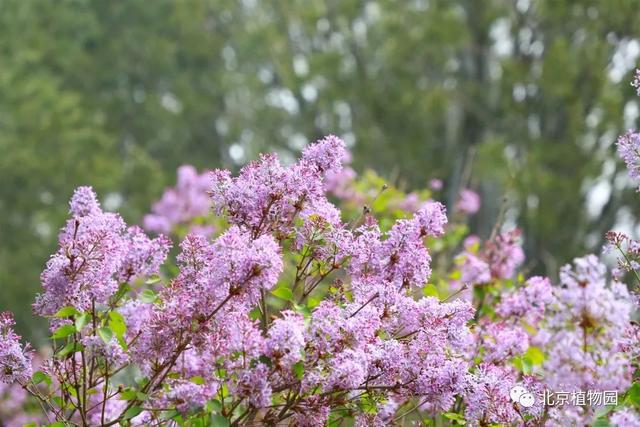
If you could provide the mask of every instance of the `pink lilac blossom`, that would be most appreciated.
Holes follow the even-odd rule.
[[[464,397],[466,405],[465,418],[474,425],[505,424],[509,425],[519,419],[509,394],[511,388],[517,384],[515,373],[510,369],[492,365],[480,365],[474,374],[468,374],[468,390]]]
[[[194,322],[201,326],[194,332],[206,334],[215,314],[224,305],[226,314],[234,309],[247,313],[260,297],[261,291],[270,289],[274,286],[283,267],[283,263],[279,247],[271,235],[263,235],[253,239],[245,232],[234,226],[210,244],[204,236],[188,235],[181,244],[182,251],[178,258],[181,266],[180,274],[170,285],[162,290],[160,295],[165,304],[161,306],[154,306],[149,319],[141,329],[141,333],[133,350],[136,360],[146,365],[148,361],[154,358],[164,359],[169,356],[171,350],[179,345],[177,339],[193,328]]]
[[[119,281],[124,282],[129,281],[137,277],[149,277],[158,273],[161,266],[164,262],[172,245],[170,240],[162,235],[152,239],[147,236],[139,226],[131,226],[127,231],[127,237],[129,241],[128,250],[123,261],[119,276]]]
[[[552,303],[554,300],[551,283],[547,277],[534,276],[528,279],[522,287],[515,291],[504,294],[500,302],[496,308],[496,312],[503,318],[512,317],[518,319],[526,319],[530,324],[534,324],[541,320],[545,312],[546,306]]]
[[[565,265],[560,272],[561,286],[554,288],[556,302],[550,305],[545,318],[545,326],[534,339],[537,345],[546,349],[547,357],[543,365],[545,376],[544,381],[550,390],[574,391],[579,390],[616,390],[621,392],[627,389],[631,383],[631,372],[630,354],[626,353],[618,343],[624,342],[631,317],[632,307],[626,286],[615,282],[607,287],[606,268],[594,255],[574,259],[574,265]],[[586,422],[593,414],[593,408],[587,409],[570,407],[553,408],[549,415],[556,420],[576,419],[580,422]]]
[[[481,204],[481,200],[479,195],[475,191],[465,188],[460,191],[458,200],[456,204],[456,209],[457,211],[467,215],[472,215],[478,212],[480,208]]]
[[[276,364],[284,369],[290,369],[294,364],[302,359],[302,351],[305,345],[304,328],[304,319],[301,315],[291,311],[283,311],[280,318],[276,319],[269,329],[266,344],[266,355]]]
[[[37,314],[45,316],[54,314],[63,307],[72,306],[82,311],[87,310],[94,304],[105,304],[118,288],[118,281],[155,274],[166,257],[169,247],[169,242],[161,236],[153,240],[148,239],[138,227],[128,228],[120,216],[116,214],[102,212],[95,195],[89,187],[79,187],[75,192],[70,203],[72,216],[59,234],[59,249],[48,262],[41,276],[44,292],[38,296],[34,305],[34,310]]]
[[[485,350],[484,359],[487,363],[495,363],[508,361],[515,356],[524,354],[529,346],[529,337],[525,330],[521,327],[507,322],[487,322],[480,325],[482,331],[481,334],[482,343]]]
[[[290,233],[296,216],[306,207],[309,215],[310,210],[324,216],[330,203],[325,198],[323,179],[325,172],[340,170],[341,160],[344,156],[344,143],[338,138],[330,136],[307,147],[304,151],[300,161],[288,168],[281,165],[276,155],[261,155],[260,160],[251,162],[242,168],[238,176],[233,178],[228,171],[215,170],[213,174],[213,186],[212,193],[214,205],[218,213],[225,212],[231,222],[243,228],[250,230],[253,236],[273,232],[283,237]],[[335,216],[335,211],[331,209],[331,215]]]
[[[428,186],[431,189],[437,191],[442,189],[443,187],[443,181],[437,178],[434,178],[429,181]]]
[[[512,278],[516,269],[524,260],[524,253],[521,246],[520,239],[521,233],[519,229],[514,229],[497,235],[491,240],[486,242],[482,252],[483,257],[488,263],[493,278],[502,279],[507,279]]]
[[[630,177],[634,180],[640,179],[640,134],[630,130],[628,132],[618,138],[617,143],[617,150],[618,154],[625,162]]]
[[[0,381],[0,419],[3,427],[23,427],[30,424],[35,425],[44,425],[46,420],[43,414],[36,412],[29,412],[30,405],[28,392],[21,386],[17,383],[7,384]]]
[[[630,408],[623,408],[617,411],[610,415],[609,420],[610,424],[614,427],[640,427],[640,417],[637,412]]]
[[[183,164],[178,170],[176,187],[166,189],[160,200],[153,205],[151,213],[145,216],[143,221],[145,229],[159,233],[170,234],[176,225],[189,223],[195,218],[206,216],[211,208],[211,200],[208,193],[211,181],[208,171],[200,175],[193,166]]]
[[[12,314],[7,312],[2,312],[0,315],[0,383],[11,383],[15,382],[24,383],[29,380],[32,374],[32,352],[28,345],[23,347],[20,343],[20,336],[15,333],[13,329],[15,323]]]

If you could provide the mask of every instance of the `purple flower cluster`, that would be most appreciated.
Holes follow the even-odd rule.
[[[14,332],[13,327],[15,323],[11,314],[3,311],[0,315],[0,383],[5,383],[9,384],[14,382],[25,383],[31,377],[32,371],[32,353],[29,347],[20,345],[20,336]]]
[[[207,216],[211,208],[211,200],[208,193],[211,185],[211,179],[208,172],[199,175],[194,166],[184,165],[177,170],[177,183],[175,188],[166,189],[160,200],[152,206],[152,212],[144,217],[144,228],[158,233],[171,234],[176,225],[187,224],[196,218]],[[200,227],[193,225],[190,231],[197,231],[207,235],[214,231],[210,226]]]
[[[90,187],[79,187],[72,198],[70,205],[70,212],[72,217],[61,231],[59,237],[59,249],[48,262],[41,276],[44,293],[38,296],[34,305],[34,311],[41,316],[51,316],[65,306],[72,306],[82,311],[91,309],[92,304],[107,304],[109,299],[117,291],[119,282],[126,282],[138,277],[147,277],[157,273],[160,266],[164,261],[170,247],[170,241],[162,236],[151,240],[137,227],[126,228],[126,224],[119,215],[102,211],[95,195]]]
[[[630,176],[634,181],[640,179],[640,134],[631,130],[630,130],[619,137],[617,143],[617,149],[619,156],[624,160]]]
[[[601,391],[608,390],[623,392],[630,386],[632,372],[631,355],[619,345],[626,340],[633,308],[626,286],[617,282],[607,285],[606,268],[594,255],[574,259],[574,265],[565,265],[560,272],[561,286],[554,289],[555,301],[546,312],[543,327],[534,339],[537,345],[546,348],[547,357],[544,363],[544,381],[549,389],[566,391],[589,390]],[[561,424],[576,419],[586,422],[593,416],[593,408],[567,406],[550,410],[551,417]]]

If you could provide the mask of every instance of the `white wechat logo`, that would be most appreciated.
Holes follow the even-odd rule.
[[[521,404],[524,408],[529,408],[533,406],[535,402],[535,398],[533,394],[528,392],[525,388],[519,385],[515,385],[517,386],[512,387],[509,394],[512,401]]]

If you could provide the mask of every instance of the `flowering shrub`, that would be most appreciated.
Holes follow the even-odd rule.
[[[284,167],[275,155],[265,155],[243,167],[237,177],[220,169],[200,176],[191,166],[179,168],[177,188],[169,189],[144,220],[147,230],[163,232],[177,240],[178,253],[174,263],[169,255],[173,242],[162,234],[152,239],[138,226],[127,227],[119,214],[104,212],[90,187],[78,187],[70,202],[70,218],[59,234],[59,247],[41,275],[43,290],[34,303],[34,312],[50,321],[51,353],[35,370],[32,366],[33,351],[19,342],[10,313],[0,315],[0,383],[0,414],[5,418],[7,403],[14,405],[6,424],[29,422],[56,425],[181,425],[198,426],[281,425],[314,426],[351,424],[362,426],[411,425],[582,425],[594,423],[627,426],[639,425],[640,383],[633,383],[638,365],[638,326],[631,321],[637,309],[627,287],[619,282],[625,272],[637,272],[640,244],[623,234],[611,232],[607,238],[622,256],[611,283],[604,265],[591,254],[562,267],[557,285],[544,277],[524,277],[518,270],[524,262],[520,231],[498,226],[486,241],[468,235],[464,221],[480,207],[479,195],[466,188],[460,192],[455,223],[449,224],[444,205],[433,200],[430,189],[406,195],[369,171],[361,178],[342,163],[350,159],[340,138],[329,136],[306,148],[298,162]],[[619,405],[552,405],[541,396],[547,391],[578,393],[588,391],[620,392]],[[634,177],[639,160],[639,139],[631,132],[620,139],[619,149]],[[527,393],[513,398],[514,389]]]

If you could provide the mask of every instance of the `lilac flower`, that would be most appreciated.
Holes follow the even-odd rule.
[[[481,200],[479,195],[475,191],[465,188],[460,191],[458,200],[456,204],[456,210],[464,214],[472,215],[478,212],[480,208],[481,204]]]
[[[510,399],[509,392],[512,387],[516,384],[516,379],[514,374],[511,370],[492,365],[482,365],[478,367],[477,372],[468,376],[469,386],[469,390],[465,395],[465,400],[466,406],[465,415],[466,419],[476,425],[484,425],[496,423],[505,424],[509,425],[519,418]]]
[[[489,265],[477,255],[468,251],[459,255],[455,260],[459,267],[461,275],[460,282],[464,284],[477,285],[487,283],[491,281],[491,273]]]
[[[180,412],[184,414],[192,410],[203,408],[208,400],[213,399],[218,389],[217,384],[207,383],[209,384],[197,384],[193,382],[185,380],[175,380],[170,383],[169,390],[164,393],[154,402],[154,406],[161,408],[174,407]]]
[[[492,240],[486,243],[482,253],[484,257],[489,264],[492,277],[500,279],[507,279],[513,276],[517,267],[524,261],[524,254],[520,242],[520,235],[521,233],[519,229],[512,229],[514,230],[499,234]]]
[[[237,381],[231,385],[231,392],[241,398],[245,398],[251,407],[260,408],[270,405],[271,403],[272,388],[268,380],[268,367],[262,363],[258,363],[255,367],[246,369],[240,372]]]
[[[517,355],[523,354],[529,348],[529,337],[523,328],[512,325],[506,322],[485,322],[482,326],[482,338],[485,351],[484,360],[489,363],[493,363],[505,361]]]
[[[64,306],[73,306],[82,311],[90,309],[92,303],[105,305],[118,288],[119,281],[156,273],[167,254],[169,247],[168,241],[162,236],[150,241],[138,227],[127,228],[121,217],[116,214],[102,212],[95,195],[89,187],[80,187],[75,192],[70,203],[72,216],[59,234],[59,249],[50,259],[41,275],[44,293],[38,296],[34,305],[35,313],[42,315],[53,315]]]
[[[127,231],[127,236],[129,240],[128,250],[123,261],[119,276],[120,281],[128,281],[136,277],[149,277],[158,273],[160,267],[164,262],[171,247],[171,243],[169,239],[162,235],[151,240],[138,226],[132,226]]]
[[[607,287],[606,268],[594,255],[574,259],[574,266],[566,265],[560,270],[560,280],[563,286],[553,289],[557,301],[550,306],[545,321],[546,327],[535,338],[537,344],[546,348],[547,357],[543,365],[546,385],[551,389],[571,391],[580,390],[626,390],[631,382],[631,371],[630,354],[625,352],[622,344],[627,338],[632,306],[626,286],[614,282]],[[592,409],[576,408],[570,407],[555,408],[550,415],[560,420],[569,417],[584,423],[594,414]]]
[[[326,210],[329,204],[326,200],[323,181],[325,172],[339,170],[343,153],[343,144],[338,138],[331,136],[307,147],[300,161],[288,168],[282,166],[276,155],[262,155],[259,161],[252,162],[243,167],[237,177],[232,178],[229,172],[218,170],[213,173],[213,187],[212,191],[214,206],[219,213],[226,212],[231,223],[250,230],[254,236],[272,232],[282,236],[290,233],[295,217],[306,208],[307,215],[315,211],[321,215],[326,215]]]
[[[368,363],[367,356],[362,350],[347,349],[335,355],[332,359],[328,377],[324,386],[325,391],[346,390],[355,388],[364,383],[366,376]]]
[[[623,408],[616,411],[610,415],[609,420],[612,426],[617,427],[640,427],[640,417],[637,412],[630,408]]]
[[[328,172],[338,172],[342,167],[343,160],[348,157],[346,150],[344,141],[333,135],[328,135],[315,143],[310,145],[305,148],[302,155],[301,162],[313,164],[320,173],[324,174]]]
[[[617,141],[617,147],[618,155],[624,160],[630,176],[634,181],[640,179],[640,134],[630,130],[625,134],[620,136]]]
[[[499,315],[504,318],[511,317],[518,319],[522,318],[526,319],[531,323],[535,323],[542,319],[546,306],[554,301],[551,284],[548,278],[536,276],[527,280],[523,287],[514,292],[509,293],[504,295],[496,310]]]
[[[88,186],[83,186],[77,188],[70,202],[70,213],[75,217],[83,217],[93,215],[98,215],[102,213],[102,211],[96,195],[92,188]]]
[[[304,318],[300,315],[291,311],[284,311],[281,318],[275,320],[268,332],[268,336],[266,344],[266,353],[278,366],[282,366],[285,369],[289,369],[303,357],[301,353],[305,346],[304,327]]]
[[[428,186],[431,189],[437,191],[442,189],[443,187],[443,181],[437,178],[434,178],[429,181]]]
[[[108,394],[113,397],[104,400],[102,393],[94,393],[89,396],[89,402],[88,421],[93,425],[102,425],[103,413],[102,409],[104,401],[104,422],[106,423],[115,420],[125,409],[127,405],[127,402],[116,398],[113,390],[109,390]]]
[[[206,216],[211,207],[211,201],[208,192],[211,183],[209,173],[198,174],[195,168],[189,165],[182,165],[178,170],[176,187],[165,190],[160,200],[153,205],[151,214],[146,215],[143,220],[145,229],[159,233],[170,234],[176,225],[188,223],[195,218]]]
[[[24,383],[29,380],[32,374],[32,353],[28,345],[23,347],[20,343],[20,336],[14,332],[13,327],[15,323],[10,312],[2,312],[0,315],[0,383],[11,383],[15,382]]]

